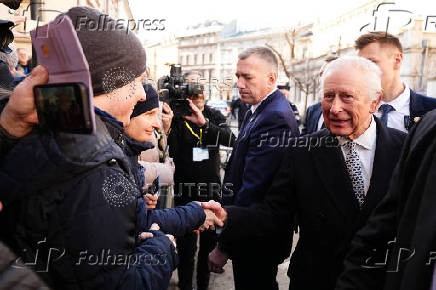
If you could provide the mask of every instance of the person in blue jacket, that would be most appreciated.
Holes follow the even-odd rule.
[[[48,82],[48,71],[40,66],[35,68],[30,76],[17,86],[0,116],[0,151],[3,155],[0,159],[0,199],[4,208],[0,217],[0,239],[20,256],[18,262],[33,269],[50,288],[57,289],[166,289],[172,273],[178,263],[173,242],[162,232],[150,226],[156,222],[163,231],[176,231],[183,224],[189,219],[191,227],[209,227],[211,223],[204,224],[206,216],[199,204],[194,203],[176,211],[148,211],[140,206],[142,197],[132,171],[131,162],[121,146],[126,140],[124,129],[129,123],[132,111],[137,102],[147,99],[141,84],[145,66],[145,52],[135,35],[120,29],[111,29],[104,32],[85,28],[91,20],[97,23],[102,14],[97,10],[86,7],[74,7],[66,13],[72,20],[90,68],[94,96],[96,133],[91,135],[71,134],[43,130],[37,126],[38,120],[34,104],[33,87]],[[151,229],[152,237],[143,240],[143,232]],[[76,23],[84,17],[89,21],[79,27]],[[181,213],[188,218],[182,219]]]

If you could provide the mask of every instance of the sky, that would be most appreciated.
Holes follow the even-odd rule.
[[[182,1],[170,0],[151,1],[145,0],[130,0],[130,5],[135,19],[164,19],[165,31],[140,31],[143,38],[150,39],[157,39],[166,33],[177,33],[184,30],[187,26],[194,25],[209,20],[218,20],[226,23],[236,18],[243,29],[249,30],[267,27],[288,27],[296,24],[301,21],[308,23],[315,21],[319,17],[323,19],[332,18],[370,1],[368,0],[332,0],[328,1],[314,0],[287,1],[279,0],[252,1],[242,0],[224,0],[210,1],[186,0]],[[436,15],[436,0],[396,0],[396,9],[404,9],[409,10],[416,14]]]

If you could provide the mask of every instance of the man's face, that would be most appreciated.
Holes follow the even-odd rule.
[[[399,78],[400,69],[402,61],[403,56],[401,52],[396,47],[389,45],[382,45],[379,43],[370,43],[357,52],[359,56],[366,58],[378,65],[382,72],[382,88],[385,89],[389,88],[394,82],[396,74]]]
[[[322,111],[326,127],[334,134],[340,136],[345,136],[354,139],[361,135],[369,127],[371,120],[371,114],[375,112],[377,107],[381,100],[381,96],[376,100],[371,100],[367,89],[365,75],[360,71],[349,66],[331,73],[325,78],[323,89],[324,93],[322,101]]]
[[[200,111],[203,111],[205,103],[205,95],[203,91],[203,94],[198,95],[188,98],[192,100],[193,104],[198,107]],[[191,74],[187,76],[186,75],[185,82],[188,83],[201,83],[202,78],[201,77],[200,75],[196,74]]]
[[[201,111],[203,111],[204,110],[205,100],[204,94],[200,94],[193,97],[190,97],[190,100],[191,98],[193,104]]]
[[[271,65],[254,54],[243,60],[238,60],[237,67],[236,76],[238,80],[237,83],[241,99],[244,103],[252,105],[257,104],[271,92],[275,85],[277,78],[277,73],[272,71]]]
[[[19,49],[18,52],[18,57],[20,62],[24,63],[28,61],[28,58],[27,51],[23,49]]]

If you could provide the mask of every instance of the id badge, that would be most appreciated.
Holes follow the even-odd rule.
[[[194,147],[193,150],[193,161],[196,162],[197,162],[209,159],[209,152],[207,148]]]

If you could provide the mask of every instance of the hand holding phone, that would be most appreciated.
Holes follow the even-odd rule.
[[[48,85],[34,87],[35,99],[35,104],[37,108],[39,122],[41,127],[56,131],[71,133],[89,134],[95,132],[94,109],[92,103],[93,93],[89,67],[76,33],[72,23],[68,16],[64,16],[58,18],[44,26],[38,27],[31,32],[32,41],[34,49],[37,55],[38,63],[47,68],[49,75]]]
[[[53,130],[69,133],[82,134],[91,134],[93,131],[92,118],[90,114],[92,110],[89,106],[88,100],[89,96],[86,86],[82,83],[65,83],[61,84],[51,84],[35,86],[34,90],[35,102],[38,112],[39,123],[43,126],[48,127]]]

